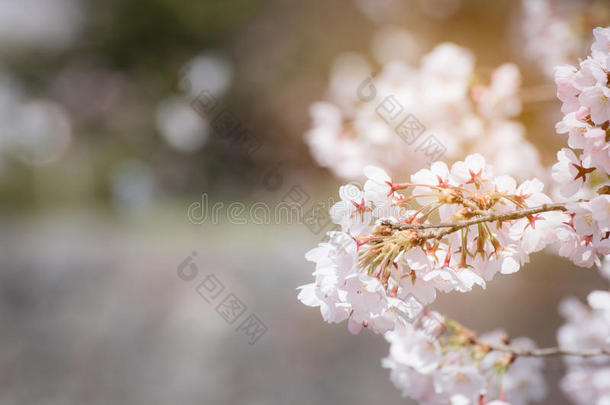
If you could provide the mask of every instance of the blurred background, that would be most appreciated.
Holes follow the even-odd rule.
[[[609,25],[607,1],[545,2],[440,0],[230,0],[0,0],[0,365],[0,404],[333,404],[406,404],[380,365],[389,347],[382,337],[365,332],[351,337],[345,325],[325,325],[317,309],[307,308],[296,300],[296,287],[310,282],[313,265],[302,258],[331,228],[294,221],[257,221],[247,214],[259,203],[273,207],[298,193],[309,206],[316,202],[326,203],[346,181],[316,163],[303,137],[311,126],[310,104],[326,98],[330,73],[337,56],[349,50],[373,58],[380,52],[375,33],[387,26],[412,33],[426,52],[439,42],[451,41],[472,51],[482,71],[512,60],[520,68],[524,87],[540,89],[517,117],[527,128],[527,139],[538,148],[543,165],[548,166],[565,140],[554,134],[554,124],[561,118],[546,60],[575,63],[578,55],[585,56],[593,25]],[[511,336],[531,336],[541,346],[555,345],[555,329],[563,323],[556,306],[566,294],[581,298],[604,283],[595,270],[579,269],[552,255],[540,254],[517,274],[491,282],[486,290],[441,296],[433,306],[482,332],[503,326]],[[544,55],[526,42],[534,35],[525,22],[551,29],[550,38],[573,37],[572,47],[559,55]],[[556,385],[565,368],[558,358],[546,363],[550,395],[544,403],[568,404]],[[220,305],[229,293],[238,298],[239,318],[228,320]],[[209,275],[225,288],[214,300],[200,288]],[[265,333],[254,336],[243,323],[252,313],[264,326]],[[536,16],[547,2],[555,19],[552,24]]]

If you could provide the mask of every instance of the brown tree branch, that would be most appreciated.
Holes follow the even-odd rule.
[[[471,219],[453,222],[454,223],[428,224],[415,224],[397,223],[390,221],[382,221],[382,224],[399,231],[411,229],[420,230],[431,230],[422,235],[423,238],[432,238],[439,239],[447,235],[469,226],[481,223],[490,222],[514,220],[545,212],[556,211],[566,211],[565,203],[551,203],[525,209],[521,209],[505,213],[494,213],[482,215]]]
[[[602,348],[598,349],[583,350],[569,349],[565,349],[557,347],[542,348],[530,349],[530,350],[501,345],[491,345],[477,340],[477,344],[489,347],[491,350],[504,352],[512,354],[516,356],[531,357],[543,357],[560,355],[563,356],[567,356],[590,357],[606,355],[610,355],[610,349],[606,349]]]
[[[497,351],[510,354],[514,357],[538,357],[561,356],[593,357],[598,356],[610,355],[610,348],[586,349],[569,349],[557,347],[526,349],[513,347],[508,344],[492,344],[482,341],[474,331],[464,326],[458,322],[452,319],[445,318],[445,323],[453,335],[457,337],[459,341],[468,346],[478,346],[485,349],[485,353],[493,351]]]

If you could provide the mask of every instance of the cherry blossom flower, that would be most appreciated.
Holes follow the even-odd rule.
[[[565,148],[558,153],[558,163],[553,166],[553,179],[558,183],[563,197],[570,197],[579,191],[586,189],[585,185],[591,176],[595,176],[595,168],[607,173],[610,168],[610,148],[607,141],[608,122],[610,118],[610,91],[608,80],[608,63],[610,55],[602,50],[607,49],[606,39],[610,33],[610,28],[595,28],[594,33],[596,40],[591,47],[592,56],[580,62],[579,67],[563,66],[556,69],[555,79],[558,90],[558,97],[563,102],[562,110],[566,115],[556,126],[557,133],[568,133],[568,144],[572,149],[583,150],[579,155]]]
[[[450,43],[441,43],[420,58],[419,65],[402,54],[392,58],[385,50],[380,73],[371,76],[372,68],[363,56],[351,53],[339,56],[331,72],[328,102],[313,104],[311,110],[312,128],[304,135],[314,159],[339,177],[352,180],[361,178],[362,168],[367,165],[381,166],[390,170],[395,174],[402,174],[426,166],[428,157],[419,148],[432,133],[444,150],[443,158],[456,159],[468,155],[473,144],[478,145],[490,161],[498,164],[502,170],[520,178],[525,178],[541,172],[540,158],[535,147],[525,139],[525,128],[513,119],[522,111],[519,96],[521,80],[518,68],[513,64],[504,64],[493,71],[488,82],[471,80],[476,73],[474,55],[466,49]],[[520,160],[514,158],[518,155],[524,158]]]
[[[607,57],[608,54],[610,54],[610,29],[606,28],[598,27],[593,30],[593,34],[595,38],[595,41],[591,47],[592,52],[596,57],[600,58]]]
[[[401,390],[403,395],[417,400],[424,404],[464,404],[468,405],[504,403],[523,405],[543,399],[546,394],[546,386],[542,373],[543,359],[518,359],[511,364],[507,371],[501,374],[502,388],[501,393],[490,383],[495,378],[493,370],[508,362],[505,353],[493,351],[483,355],[482,361],[477,361],[470,350],[447,347],[449,340],[443,339],[431,339],[426,330],[418,325],[405,325],[383,335],[390,344],[389,356],[382,360],[383,367],[390,369],[391,379],[397,388]],[[481,341],[493,344],[502,343],[505,335],[502,331],[494,331],[481,336]],[[512,343],[515,347],[530,348],[536,347],[532,341],[526,338],[517,338]]]
[[[501,378],[504,399],[515,405],[523,405],[533,402],[538,402],[544,399],[547,394],[547,387],[543,374],[544,360],[540,358],[533,358],[517,357]],[[481,335],[480,341],[490,344],[501,345],[506,342],[507,336],[505,332],[501,330],[497,330]],[[509,340],[511,347],[523,349],[535,349],[536,345],[531,339],[522,337]],[[491,367],[499,361],[505,353],[495,352],[491,352],[481,361],[480,368],[485,369]]]
[[[355,245],[346,234],[333,233],[329,242],[323,244],[307,253],[306,259],[316,263],[315,278],[315,282],[299,287],[300,291],[298,297],[303,304],[314,307],[320,307],[323,318],[326,322],[333,323],[341,322],[347,319],[351,310],[350,305],[344,302],[344,292],[338,289],[344,284],[346,276],[352,273],[356,266],[355,255]]]
[[[518,94],[521,84],[521,77],[520,72],[517,66],[510,63],[499,66],[492,74],[490,84],[488,88],[483,87],[479,88],[478,111],[483,117],[494,118],[512,117],[521,113],[521,101]]]
[[[345,232],[352,234],[366,233],[371,229],[372,209],[371,201],[368,194],[358,189],[358,187],[352,184],[348,184],[340,187],[339,194],[341,200],[331,207],[330,214],[331,218],[336,224],[340,225]]]
[[[575,298],[566,299],[560,306],[560,311],[567,321],[558,331],[557,338],[562,347],[584,349],[610,348],[610,291],[594,291],[588,295],[588,305],[583,304]],[[601,357],[593,357],[586,359],[571,357],[566,357],[565,360],[568,370],[561,382],[561,388],[576,404],[604,404],[610,397],[610,364],[607,358]]]
[[[585,134],[592,128],[590,124],[584,120],[583,120],[590,111],[586,108],[581,107],[578,111],[568,113],[556,126],[557,133],[568,133],[568,144],[570,148],[584,149],[586,145],[586,141]]]
[[[578,71],[573,65],[560,65],[555,68],[554,74],[555,82],[557,86],[557,96],[563,104],[561,110],[565,115],[579,110],[580,104],[578,99],[579,91],[576,86],[575,78]]]
[[[585,132],[584,136],[585,140],[584,149],[584,153],[586,157],[590,157],[591,162],[593,166],[602,170],[607,173],[610,172],[610,146],[606,139],[607,133],[601,128],[593,128]]]
[[[591,167],[590,158],[585,157],[584,160],[579,159],[575,153],[570,149],[564,148],[557,153],[558,161],[552,168],[552,178],[558,183],[562,196],[569,197],[573,195],[587,182],[589,174],[595,169]]]
[[[366,182],[363,190],[350,183],[339,189],[341,200],[330,209],[331,219],[342,228],[340,233],[330,233],[330,240],[307,254],[307,259],[316,263],[315,283],[301,287],[299,298],[307,305],[320,307],[326,322],[342,322],[349,311],[349,329],[355,333],[364,326],[378,333],[393,329],[404,320],[404,306],[410,295],[423,306],[435,301],[437,292],[468,292],[476,285],[483,287],[498,273],[509,274],[516,272],[529,260],[529,254],[540,250],[559,239],[563,244],[561,254],[570,255],[575,261],[594,262],[599,254],[606,253],[606,241],[599,232],[580,229],[580,218],[592,218],[590,214],[576,216],[575,226],[569,227],[564,224],[571,216],[562,213],[544,212],[511,220],[468,226],[456,234],[435,238],[424,231],[411,230],[403,232],[393,231],[382,223],[430,225],[431,215],[438,215],[442,223],[465,219],[484,213],[500,214],[550,203],[550,199],[543,191],[543,183],[534,179],[519,184],[510,176],[494,176],[493,169],[480,154],[473,154],[449,167],[441,162],[434,163],[430,169],[423,169],[413,174],[409,183],[396,182],[382,169],[372,166],[365,167]],[[563,226],[567,236],[563,239],[553,230]],[[420,204],[418,209],[410,208],[413,203]]]
[[[602,124],[610,119],[610,89],[604,85],[597,84],[593,86],[585,88],[579,96],[579,100],[582,106],[587,107],[590,111],[592,122],[598,125]]]
[[[555,0],[521,0],[522,10],[520,18],[516,20],[520,34],[514,44],[520,54],[538,65],[543,72],[551,76],[556,66],[565,64],[576,60],[581,54],[581,50],[585,48],[590,41],[588,33],[598,24],[605,22],[602,14],[595,8],[602,5],[603,1],[593,1],[587,2]]]
[[[610,110],[606,104],[610,90],[610,28],[596,28],[591,57],[580,62],[578,68],[566,66],[556,69],[556,80],[564,118],[555,126],[558,133],[567,135],[568,147],[559,151],[551,176],[565,201],[555,202],[544,192],[545,184],[536,178],[519,182],[509,175],[498,175],[482,154],[471,154],[449,166],[441,161],[411,174],[408,182],[400,182],[378,166],[365,165],[363,190],[350,183],[339,188],[340,202],[331,208],[331,218],[342,230],[328,233],[329,239],[307,253],[306,258],[315,263],[314,282],[300,287],[298,297],[306,306],[319,307],[324,320],[331,323],[347,322],[348,330],[354,334],[365,328],[383,335],[390,344],[390,354],[381,363],[390,370],[390,379],[403,394],[425,405],[525,405],[543,400],[548,391],[541,371],[545,362],[539,357],[549,354],[572,354],[564,359],[568,370],[560,386],[577,404],[610,404],[610,362],[599,351],[610,350],[610,291],[591,291],[586,305],[571,297],[560,304],[560,311],[567,321],[556,334],[560,347],[537,351],[533,341],[526,338],[509,339],[502,330],[480,335],[426,308],[442,292],[469,292],[477,285],[483,288],[498,274],[513,274],[530,260],[530,255],[549,246],[581,267],[599,266],[602,275],[610,281],[610,187],[608,183]],[[454,45],[444,44],[423,58],[421,78],[432,91],[425,96],[438,102],[440,110],[451,105],[457,115],[473,115],[462,99],[470,91],[480,113],[474,120],[510,114],[511,107],[500,100],[517,102],[509,84],[517,82],[517,73],[511,66],[495,73],[491,86],[474,89],[465,82],[473,69],[473,60]],[[318,121],[325,123],[313,131],[323,133],[333,126],[344,131],[343,112],[332,105],[318,105]],[[414,69],[395,63],[386,73],[385,87],[398,91],[416,84],[400,82],[401,73]],[[376,129],[368,145],[384,145],[384,129],[371,120],[369,126]],[[515,127],[507,120],[490,124],[510,134]],[[438,69],[439,61],[455,60],[454,71]],[[350,138],[355,151],[360,143]],[[357,158],[350,161],[356,168]]]
[[[592,218],[597,222],[597,226],[601,232],[610,232],[610,195],[602,195],[591,200],[590,204],[591,208]]]

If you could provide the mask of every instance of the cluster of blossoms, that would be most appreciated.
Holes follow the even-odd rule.
[[[583,304],[575,298],[566,299],[560,306],[560,311],[568,322],[559,329],[557,338],[561,346],[570,349],[590,349],[605,348],[610,350],[610,291],[594,291],[588,295],[588,305]],[[568,370],[561,383],[562,390],[576,403],[583,405],[602,405],[610,403],[610,360],[606,357],[593,357],[585,359],[570,357],[565,359]],[[603,273],[610,281],[610,257],[607,257],[604,264]]]
[[[568,257],[577,264],[588,267],[595,263],[600,267],[604,276],[610,280],[610,256],[605,257],[602,265],[600,255],[609,255],[610,243],[608,237],[610,230],[610,197],[607,183],[610,170],[610,100],[610,28],[596,28],[593,32],[596,40],[591,47],[591,55],[579,64],[579,68],[566,65],[557,67],[555,74],[559,99],[563,102],[562,111],[566,116],[556,125],[557,133],[568,133],[568,148],[564,148],[558,154],[558,162],[553,167],[552,177],[558,184],[561,195],[572,200],[585,197],[586,201],[576,201],[566,204],[571,220],[559,229],[560,255]],[[588,295],[588,306],[573,298],[567,299],[560,306],[561,312],[568,322],[559,329],[557,337],[560,346],[567,349],[610,349],[610,291],[594,291]],[[601,405],[610,404],[610,362],[607,357],[593,357],[589,358],[567,357],[565,361],[569,369],[561,383],[562,389],[575,403]]]
[[[320,308],[324,320],[333,323],[348,321],[348,329],[355,334],[363,327],[382,333],[391,344],[390,355],[382,364],[391,371],[392,380],[405,394],[425,404],[472,405],[524,404],[542,399],[546,389],[541,375],[542,361],[533,357],[555,354],[571,354],[590,358],[566,360],[570,370],[561,385],[568,392],[585,387],[572,395],[577,403],[606,405],[610,403],[610,335],[610,291],[595,291],[588,296],[589,307],[572,300],[566,301],[561,309],[568,322],[559,332],[558,339],[562,348],[538,351],[530,340],[523,338],[511,341],[499,331],[479,336],[457,323],[425,310],[425,306],[435,300],[437,291],[469,291],[476,285],[483,287],[498,273],[511,274],[529,261],[529,255],[553,243],[561,255],[584,267],[599,266],[606,277],[610,278],[610,185],[606,184],[610,166],[610,28],[597,28],[591,56],[577,68],[561,66],[557,70],[556,80],[565,118],[556,126],[559,133],[568,133],[568,147],[558,153],[559,162],[552,167],[552,177],[565,201],[557,203],[543,192],[544,184],[536,179],[519,182],[509,175],[495,176],[492,166],[479,154],[472,154],[450,166],[440,161],[411,175],[409,182],[395,182],[383,169],[367,165],[363,171],[367,179],[362,190],[352,184],[340,187],[341,200],[331,208],[331,218],[342,230],[330,233],[330,240],[307,253],[306,258],[316,264],[314,283],[301,286],[298,298],[306,305]],[[432,333],[430,320],[437,321]],[[595,352],[577,352],[593,348]]]
[[[520,91],[521,79],[519,69],[513,64],[505,64],[495,69],[489,78],[476,72],[474,56],[469,50],[450,43],[442,43],[422,57],[418,67],[412,56],[418,53],[417,41],[404,31],[400,34],[393,30],[394,35],[376,36],[373,50],[380,64],[378,68],[372,67],[363,56],[355,54],[344,55],[337,59],[331,75],[328,102],[318,102],[311,106],[312,126],[305,137],[313,156],[321,166],[328,167],[339,177],[348,179],[361,178],[361,168],[367,165],[383,166],[395,173],[411,172],[424,166],[430,158],[416,146],[432,135],[445,150],[444,158],[452,160],[462,158],[472,152],[475,146],[498,170],[522,179],[541,173],[538,152],[524,137],[524,126],[514,119],[521,111]],[[396,36],[401,38],[401,46],[384,47],[384,42],[391,41],[394,45]],[[370,72],[381,72],[372,78]],[[424,133],[414,128],[419,125]]]
[[[504,345],[509,343],[508,338],[504,332],[496,331],[485,334],[475,339],[470,332],[449,321],[442,323],[442,331],[426,328],[426,321],[435,318],[439,319],[440,315],[433,313],[424,315],[422,324],[404,326],[385,334],[385,338],[390,344],[389,356],[382,361],[383,366],[391,370],[390,379],[403,394],[417,400],[422,404],[480,405],[484,404],[493,405],[506,404],[508,400],[513,405],[523,405],[543,399],[546,394],[546,388],[542,372],[544,361],[538,358],[517,358],[509,353],[493,350],[490,345]],[[527,338],[518,338],[510,341],[512,347],[527,349],[535,348],[534,342]]]
[[[539,65],[540,69],[551,77],[556,66],[576,60],[585,48],[588,41],[587,33],[594,27],[605,20],[610,12],[602,0],[583,1],[563,0],[522,0],[522,10],[518,20],[520,34],[515,44],[520,52]]]
[[[559,98],[562,102],[562,112],[566,115],[556,126],[557,133],[568,133],[568,147],[558,152],[558,162],[552,167],[552,176],[558,186],[561,195],[574,201],[567,205],[572,217],[570,221],[558,230],[561,243],[559,254],[568,257],[578,265],[589,267],[595,263],[599,265],[599,255],[610,254],[610,242],[607,235],[610,230],[610,197],[607,183],[610,170],[610,146],[608,142],[610,135],[609,126],[610,122],[610,28],[596,28],[593,32],[596,40],[591,47],[592,55],[580,63],[579,69],[568,65],[557,66],[555,77]],[[587,201],[578,201],[577,198],[587,198]]]
[[[303,286],[299,297],[306,305],[320,306],[326,322],[340,322],[349,318],[350,331],[357,332],[361,326],[366,326],[379,333],[394,329],[405,311],[405,299],[411,295],[424,305],[434,301],[437,291],[470,291],[474,285],[484,286],[498,273],[509,274],[518,271],[529,259],[529,254],[540,250],[555,239],[555,233],[549,231],[570,217],[554,211],[524,213],[526,209],[537,208],[552,201],[542,192],[543,184],[535,179],[518,184],[511,176],[494,176],[492,168],[481,155],[474,154],[448,168],[443,162],[435,162],[430,169],[423,169],[412,175],[410,183],[396,183],[381,169],[369,166],[364,169],[368,179],[362,191],[350,183],[340,188],[341,200],[331,208],[331,219],[343,228],[305,257],[316,263],[315,283]],[[404,190],[411,190],[410,196],[400,194]],[[495,219],[477,222],[478,217]],[[523,214],[514,217],[515,209]]]

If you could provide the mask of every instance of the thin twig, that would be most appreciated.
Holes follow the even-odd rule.
[[[557,347],[540,348],[528,349],[512,347],[506,344],[492,344],[482,341],[474,331],[466,327],[453,319],[445,318],[446,324],[450,324],[453,331],[464,338],[468,343],[469,346],[477,345],[489,349],[486,351],[498,351],[511,354],[514,357],[538,357],[561,356],[593,357],[598,356],[610,355],[610,348],[586,349],[569,349]]]
[[[543,357],[559,355],[564,356],[593,357],[595,356],[610,355],[610,349],[597,349],[585,350],[565,349],[557,347],[530,349],[530,350],[501,345],[491,345],[483,342],[477,341],[477,343],[488,347],[495,351],[500,351],[510,353],[516,356],[529,357]]]
[[[382,221],[382,224],[399,231],[411,229],[419,230],[428,229],[437,229],[422,235],[422,237],[439,239],[449,234],[469,226],[487,222],[514,220],[522,218],[539,213],[554,211],[566,211],[565,203],[553,203],[551,204],[544,204],[536,207],[518,210],[505,213],[494,213],[483,215],[467,220],[457,221],[452,223],[430,224],[413,224],[397,223],[390,221]]]

